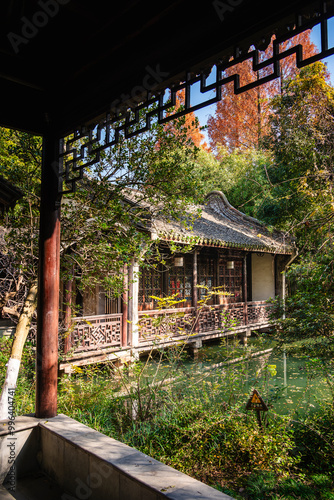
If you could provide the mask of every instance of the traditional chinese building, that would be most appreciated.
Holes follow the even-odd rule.
[[[268,299],[283,295],[282,273],[294,250],[291,238],[282,232],[268,230],[264,224],[232,207],[222,192],[214,191],[207,196],[205,206],[194,208],[194,214],[200,207],[201,215],[193,220],[191,230],[185,224],[153,217],[149,222],[152,244],[158,245],[163,262],[157,266],[144,266],[140,268],[134,263],[128,269],[128,290],[125,297],[117,299],[110,299],[100,287],[83,294],[82,301],[82,316],[73,319],[67,349],[74,348],[77,361],[81,363],[79,353],[105,349],[109,351],[133,348],[139,352],[159,343],[166,344],[182,337],[192,344],[201,345],[202,341],[234,334],[250,335],[251,331],[270,327]],[[173,296],[175,303],[170,309],[161,309],[161,299]],[[157,326],[155,320],[162,316],[171,320],[166,324],[167,320]],[[179,252],[173,253],[170,248],[170,242],[178,244]]]
[[[93,487],[92,498],[166,498],[227,498],[224,494],[176,472],[142,455],[64,416],[57,414],[60,223],[61,198],[81,179],[86,168],[100,160],[101,152],[118,143],[120,137],[128,138],[148,130],[154,118],[161,124],[220,100],[225,84],[233,84],[235,94],[239,94],[280,77],[280,62],[287,57],[294,57],[299,68],[334,54],[328,35],[330,19],[334,14],[334,1],[286,0],[270,2],[247,0],[232,2],[191,2],[183,0],[167,2],[91,2],[87,0],[37,2],[3,1],[0,6],[2,34],[0,41],[1,126],[14,128],[43,136],[43,155],[41,179],[39,285],[36,359],[36,420],[29,417],[15,420],[15,435],[19,460],[15,462],[18,477],[38,466],[57,482],[58,499],[64,492],[75,496],[78,482]],[[226,241],[226,245],[213,243],[214,237],[197,242],[193,254],[193,284],[198,283],[202,254],[217,251],[229,262],[243,261],[243,290],[244,318],[250,319],[250,300],[246,299],[247,283],[251,275],[251,297],[254,302],[256,288],[254,268],[247,272],[247,262],[277,261],[285,255],[266,242],[255,227],[248,243],[259,241],[258,247],[246,247],[247,242]],[[294,36],[315,27],[319,30],[321,43],[318,54],[306,58],[301,44],[294,42]],[[139,287],[137,292],[123,300],[122,322],[135,314]],[[250,84],[242,81],[237,65],[247,60],[251,61],[254,74]],[[139,334],[121,327],[122,344],[134,343]],[[185,91],[185,108],[171,114],[178,93]],[[0,492],[8,496],[1,484],[10,467],[5,459],[0,471]],[[272,43],[270,59],[261,62],[260,53]],[[219,259],[214,271],[208,269],[204,277],[219,278]],[[96,476],[96,470],[106,472],[97,484],[91,485],[91,478]],[[4,450],[12,431],[1,431]],[[192,286],[192,308],[198,309],[198,299]],[[225,70],[232,67],[236,70],[231,77],[226,77]],[[192,90],[200,88],[198,100],[192,98]],[[137,275],[135,262],[129,274]],[[222,308],[225,304],[216,304],[213,309]],[[230,310],[237,305],[229,304]]]

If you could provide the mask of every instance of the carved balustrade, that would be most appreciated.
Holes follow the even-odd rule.
[[[245,324],[244,315],[244,303],[233,303],[235,304],[206,306],[201,308],[198,313],[199,315],[199,333],[203,333],[224,330],[228,330]]]
[[[246,304],[242,302],[225,305],[204,306],[198,309],[198,333],[204,333],[232,330],[239,327],[265,324],[269,323],[269,313],[270,305],[264,301],[248,302],[246,310]],[[158,340],[164,340],[178,336],[187,335],[194,333],[195,308],[185,308],[183,309],[157,310],[142,312],[139,313],[139,336],[140,342],[148,341],[153,339]]]
[[[203,306],[197,310],[198,333],[205,333],[232,330],[239,327],[265,324],[269,322],[270,305],[263,301],[248,302],[246,311],[246,304],[242,302],[224,305]],[[164,341],[182,337],[195,333],[195,309],[191,307],[165,310],[156,310],[139,312],[139,342],[154,341]],[[122,314],[110,314],[108,315],[73,318],[70,330],[71,345],[75,352],[100,348],[121,346],[122,326]]]
[[[75,350],[75,352],[83,350],[89,350],[98,348],[113,347],[121,346],[122,324],[122,314],[108,314],[110,315],[78,317],[72,319],[72,323],[69,331],[71,341],[70,344]]]
[[[139,341],[142,342],[149,341],[153,339],[162,341],[177,337],[181,337],[192,333],[195,308],[177,308],[179,309],[157,310],[139,312]]]
[[[265,301],[257,301],[248,303],[248,324],[256,324],[260,323],[261,324],[270,322],[270,315],[271,305]]]

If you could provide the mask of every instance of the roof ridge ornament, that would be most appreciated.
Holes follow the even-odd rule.
[[[220,215],[226,216],[226,211],[231,211],[235,215],[243,219],[244,220],[261,227],[261,228],[265,228],[265,225],[257,219],[247,215],[237,209],[230,204],[226,196],[222,191],[218,190],[210,191],[206,196],[206,206],[214,211]]]

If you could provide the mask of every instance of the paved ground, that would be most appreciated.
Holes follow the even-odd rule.
[[[60,500],[65,492],[49,479],[41,473],[39,473],[27,478],[21,479],[17,483],[15,492],[5,490],[0,488],[0,500],[13,500],[14,497],[17,500]]]

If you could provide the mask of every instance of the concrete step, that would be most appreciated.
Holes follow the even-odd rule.
[[[15,491],[8,491],[4,488],[0,490],[0,500],[14,500],[12,499],[21,500],[61,500],[65,492],[55,483],[42,473],[37,473],[31,476],[19,479],[15,487]]]

